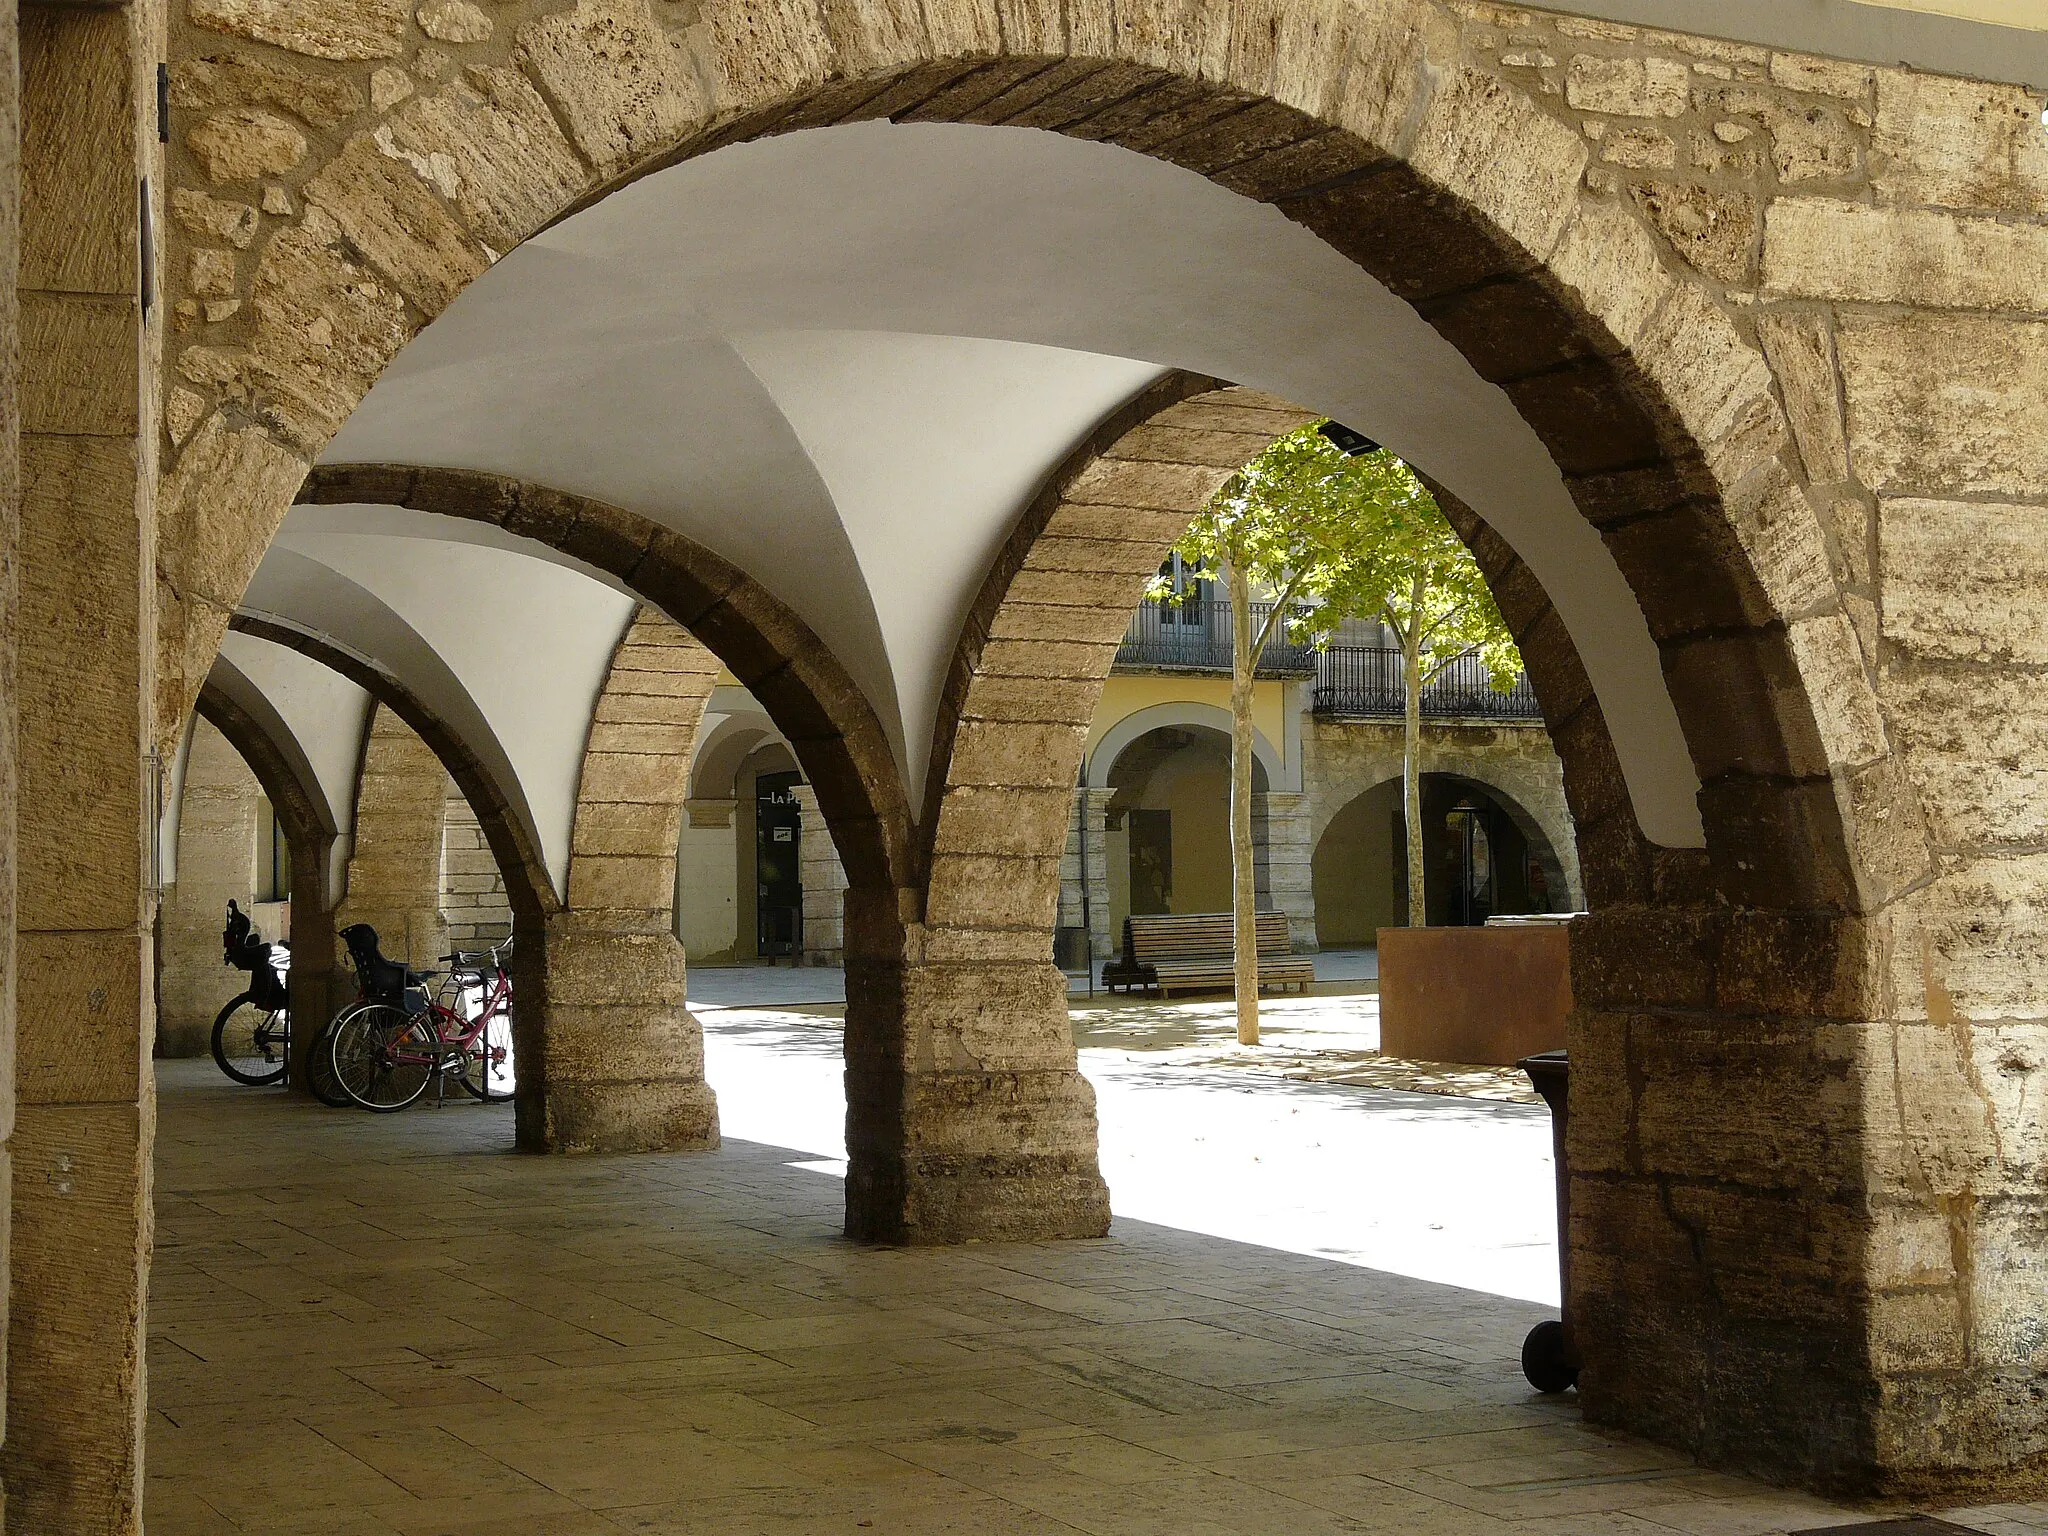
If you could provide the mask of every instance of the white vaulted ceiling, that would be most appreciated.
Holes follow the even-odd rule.
[[[325,462],[398,462],[496,471],[618,504],[697,540],[746,570],[804,617],[874,703],[918,805],[937,699],[961,619],[996,549],[1041,483],[1102,417],[1171,367],[1230,379],[1334,416],[1392,446],[1486,516],[1542,580],[1586,658],[1645,831],[1667,845],[1699,845],[1697,783],[1640,609],[1603,544],[1576,511],[1548,454],[1508,401],[1403,303],[1302,228],[1189,172],[1119,149],[1027,130],[880,123],[807,132],[731,147],[643,178],[526,242],[478,279],[397,358],[328,449]],[[466,723],[557,867],[566,841],[588,708],[627,601],[607,582],[520,539],[442,518],[361,507],[295,510],[248,600],[287,615],[302,601],[356,626],[388,630],[380,659]],[[464,595],[532,565],[556,572],[530,578],[506,627]]]

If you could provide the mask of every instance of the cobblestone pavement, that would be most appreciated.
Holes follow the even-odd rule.
[[[1422,1532],[1437,1536],[1748,1536],[1860,1518],[1822,1502],[1697,1469],[1668,1452],[1584,1428],[1571,1401],[1537,1399],[1514,1370],[1515,1342],[1545,1308],[1122,1219],[1106,1241],[905,1251],[854,1247],[838,1236],[841,1187],[784,1148],[733,1141],[716,1153],[581,1159],[513,1155],[508,1109],[459,1104],[384,1117],[332,1111],[226,1083],[203,1061],[160,1069],[156,1263],[152,1274],[148,1521],[152,1535],[609,1536],[613,1533],[1229,1533]],[[2048,1529],[2041,1508],[1965,1512],[1964,1524],[2014,1534]]]

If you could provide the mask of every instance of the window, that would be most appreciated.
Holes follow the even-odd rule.
[[[290,899],[290,858],[289,845],[270,802],[266,798],[259,801],[256,883],[253,897],[256,902],[276,902]]]

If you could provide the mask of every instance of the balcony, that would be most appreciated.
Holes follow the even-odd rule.
[[[1116,655],[1115,666],[1122,670],[1213,672],[1229,673],[1232,668],[1232,615],[1228,602],[1198,599],[1176,604],[1147,600],[1139,605]],[[1289,640],[1284,629],[1274,635],[1266,647],[1256,675],[1271,678],[1306,678],[1317,674],[1314,646]],[[1254,623],[1262,625],[1274,606],[1268,602],[1252,604]]]
[[[1393,648],[1332,645],[1315,656],[1314,712],[1341,717],[1399,719],[1404,715],[1405,694],[1402,652]],[[1486,719],[1513,722],[1541,722],[1541,710],[1525,673],[1518,677],[1512,689],[1504,692],[1494,689],[1488,672],[1475,655],[1457,658],[1423,689],[1420,713],[1426,718]]]

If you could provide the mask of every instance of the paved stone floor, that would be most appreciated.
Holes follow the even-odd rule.
[[[1810,1499],[1691,1468],[1678,1456],[1584,1429],[1571,1402],[1534,1398],[1513,1369],[1514,1344],[1542,1307],[1124,1219],[1105,1242],[897,1251],[853,1247],[838,1236],[841,1185],[784,1148],[733,1141],[713,1155],[541,1160],[509,1152],[509,1111],[463,1104],[387,1117],[328,1112],[226,1083],[203,1061],[162,1064],[151,1332],[148,1525],[153,1536],[244,1531],[345,1536],[595,1536],[621,1532],[1196,1533],[1415,1531],[1433,1536],[1746,1536],[1858,1518]],[[1988,1532],[2048,1531],[2041,1509],[1950,1514]]]

